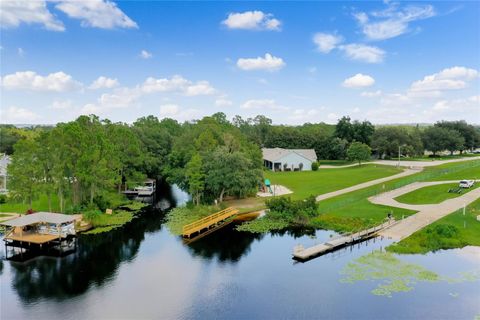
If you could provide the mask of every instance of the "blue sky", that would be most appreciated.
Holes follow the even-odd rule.
[[[172,117],[181,121],[195,119],[220,111],[231,117],[238,114],[246,118],[263,114],[273,119],[274,123],[294,124],[322,121],[332,123],[345,114],[359,120],[368,119],[375,123],[411,123],[463,119],[480,124],[480,2],[361,2],[212,2],[114,1],[99,0],[83,1],[44,1],[16,2],[2,0],[0,13],[1,35],[1,101],[0,119],[2,123],[53,123],[72,120],[81,114],[94,113],[114,121],[133,122],[136,118],[151,114],[160,117]]]

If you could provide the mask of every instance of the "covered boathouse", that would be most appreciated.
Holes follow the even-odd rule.
[[[14,256],[19,255],[23,258],[24,253],[28,256],[33,252],[55,252],[62,254],[76,248],[76,239],[75,222],[76,216],[47,212],[38,212],[1,222],[0,224],[7,228],[4,238],[6,259],[8,259],[8,250],[9,246]]]

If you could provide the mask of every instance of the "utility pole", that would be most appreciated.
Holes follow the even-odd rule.
[[[400,164],[401,151],[401,147],[399,144],[398,151],[398,165],[397,165],[399,168]]]

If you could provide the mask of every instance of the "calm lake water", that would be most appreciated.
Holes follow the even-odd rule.
[[[412,289],[407,292],[393,292],[390,296],[373,294],[372,290],[392,279],[362,280],[345,284],[343,271],[348,264],[388,245],[386,241],[375,240],[303,263],[295,263],[291,258],[292,249],[297,244],[311,245],[326,239],[334,233],[326,231],[317,231],[315,239],[308,236],[295,237],[291,234],[258,235],[236,232],[229,226],[188,246],[184,245],[179,237],[172,236],[163,224],[165,208],[186,202],[187,196],[177,189],[162,189],[158,209],[151,209],[125,227],[104,235],[80,236],[78,251],[63,258],[41,257],[22,263],[0,260],[0,319],[126,319],[294,319],[317,319],[321,318],[352,319],[473,319],[480,315],[480,251],[473,247],[421,255],[395,255],[391,266],[377,266],[380,270],[389,268],[399,271],[391,277],[401,277]],[[440,281],[423,281],[407,276],[413,265],[444,276]]]

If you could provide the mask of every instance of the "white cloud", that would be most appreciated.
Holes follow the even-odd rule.
[[[11,28],[18,27],[21,23],[30,24],[41,24],[45,29],[55,31],[64,31],[65,29],[63,23],[55,18],[48,9],[45,1],[38,0],[36,1],[5,1],[1,0],[0,21],[1,27],[6,28]]]
[[[172,104],[168,104],[164,105],[161,105],[160,108],[160,116],[163,117],[172,117],[178,114],[180,109],[178,105]]]
[[[383,61],[385,55],[385,51],[377,47],[360,44],[354,43],[340,46],[339,47],[340,50],[344,51],[347,58],[368,63],[379,63]]]
[[[332,50],[336,48],[343,40],[344,39],[340,36],[335,34],[321,33],[316,33],[313,38],[313,42],[317,45],[317,50],[323,53],[328,53]]]
[[[119,84],[118,80],[116,79],[109,78],[104,76],[101,76],[95,80],[89,87],[89,89],[98,89],[105,88],[110,89],[118,86]]]
[[[208,81],[198,81],[197,83],[187,86],[185,90],[185,95],[188,96],[209,95],[213,95],[216,91],[210,84]]]
[[[82,108],[81,112],[84,114],[103,114],[112,109],[122,109],[132,107],[142,95],[142,92],[137,88],[128,88],[124,87],[122,88],[115,89],[113,93],[104,93],[98,98],[96,103],[91,103],[87,104]]]
[[[141,87],[142,91],[146,93],[157,92],[165,92],[183,90],[190,84],[190,81],[186,79],[179,75],[174,75],[171,79],[165,78],[158,79],[151,77],[147,78]]]
[[[191,108],[183,110],[177,105],[173,104],[168,104],[160,106],[160,109],[159,114],[161,118],[171,118],[175,119],[179,121],[185,121],[192,120],[192,119],[200,117],[201,113],[199,110]]]
[[[329,122],[330,123],[338,121],[339,117],[336,113],[329,113],[327,116],[327,118]]]
[[[426,76],[421,80],[413,82],[409,90],[410,94],[418,94],[435,97],[440,95],[442,90],[458,90],[467,87],[467,82],[479,77],[479,73],[477,70],[464,67],[455,66],[455,67],[443,69],[442,71]]]
[[[49,109],[58,110],[65,110],[72,109],[72,101],[70,100],[54,100],[52,104],[52,105],[49,106]]]
[[[179,75],[174,75],[171,79],[165,78],[158,79],[151,77],[147,78],[141,86],[141,90],[145,93],[160,92],[180,92],[187,96],[210,95],[215,93],[216,91],[210,84],[208,81],[199,81],[195,83],[191,81],[186,79]]]
[[[420,6],[414,5],[409,5],[402,9],[398,10],[398,3],[390,3],[387,9],[380,11],[370,13],[370,16],[364,12],[355,13],[354,16],[361,27],[363,32],[369,40],[383,40],[393,38],[403,34],[409,31],[409,23],[417,20],[426,19],[435,16],[435,11],[432,5],[424,5]]]
[[[138,28],[137,24],[120,10],[115,3],[108,0],[94,0],[82,1],[71,0],[67,1],[61,1],[54,7],[63,12],[72,18],[81,20],[81,25],[84,27],[93,27],[106,29],[121,28]]]
[[[261,109],[282,110],[287,110],[290,109],[286,107],[281,105],[277,104],[275,100],[271,99],[251,99],[243,103],[240,107],[243,109]]]
[[[19,47],[17,50],[18,56],[23,57],[24,57],[26,53],[24,49]]]
[[[8,124],[28,124],[39,119],[40,116],[33,112],[29,110],[15,106],[11,106],[7,108],[1,108],[0,113],[0,122]]]
[[[219,97],[219,98],[215,100],[215,106],[220,107],[227,107],[232,105],[233,103],[232,101],[224,97]]]
[[[149,59],[153,57],[152,53],[149,52],[145,50],[142,50],[139,55],[141,58],[145,59]]]
[[[374,78],[368,75],[364,75],[360,73],[357,74],[344,80],[342,84],[344,87],[349,88],[362,88],[372,86],[375,82]]]
[[[240,69],[248,71],[255,70],[260,70],[275,71],[283,68],[286,64],[283,59],[273,56],[267,52],[264,57],[250,58],[241,58],[237,60],[237,65]]]
[[[365,91],[360,94],[362,95],[360,96],[369,98],[378,97],[382,95],[382,91],[380,90],[376,90],[378,91],[370,91],[372,92]]]
[[[46,76],[42,76],[33,71],[25,71],[23,72],[18,72],[4,76],[2,79],[2,86],[7,89],[14,90],[50,91],[59,92],[71,91],[80,88],[83,84],[74,80],[71,75],[69,75],[61,71],[59,72],[49,74]]]
[[[266,14],[261,11],[248,11],[241,13],[229,13],[227,18],[221,23],[230,29],[258,30],[270,30],[279,31],[282,22],[277,19],[273,18],[273,14]]]

